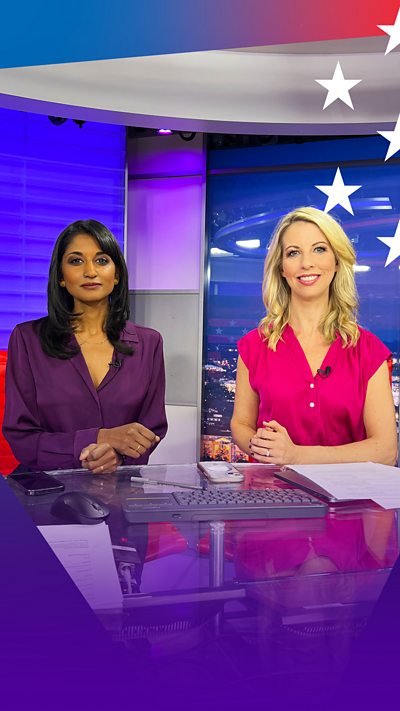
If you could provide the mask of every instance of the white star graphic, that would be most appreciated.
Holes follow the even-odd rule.
[[[350,195],[362,187],[361,185],[345,185],[339,168],[338,167],[332,185],[316,185],[315,187],[327,195],[328,199],[325,206],[324,211],[328,212],[337,205],[341,205],[345,210],[354,215],[354,213],[349,198]]]
[[[394,25],[378,25],[376,26],[385,33],[389,35],[389,40],[386,48],[385,55],[389,53],[400,44],[400,7]]]
[[[346,79],[345,80],[340,63],[338,60],[332,79],[328,80],[316,79],[315,81],[328,90],[324,105],[323,110],[338,99],[342,101],[352,109],[354,109],[350,95],[349,90],[358,84],[361,80],[354,80]]]
[[[400,220],[393,237],[377,237],[380,241],[390,248],[385,264],[385,267],[392,263],[396,259],[400,256]]]
[[[379,134],[389,141],[389,145],[385,159],[385,161],[392,157],[396,153],[400,150],[400,113],[393,131],[378,131]]]

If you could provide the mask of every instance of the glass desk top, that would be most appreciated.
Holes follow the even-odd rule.
[[[277,677],[285,682],[287,695],[293,691],[285,681],[294,679],[301,692],[324,701],[328,688],[338,682],[345,668],[353,643],[364,630],[398,555],[398,537],[396,512],[383,510],[370,502],[331,505],[325,517],[317,519],[293,519],[214,522],[127,523],[122,510],[122,503],[126,495],[138,486],[129,480],[139,469],[123,467],[113,475],[95,476],[82,470],[55,473],[69,491],[85,491],[105,503],[111,512],[107,520],[124,601],[122,610],[97,613],[117,644],[124,644],[136,660],[139,654],[145,675],[155,662],[159,673],[162,668],[167,676],[187,658],[204,670],[218,667],[221,678],[236,683],[239,677],[245,685],[255,674],[260,684]],[[198,485],[200,476],[195,465],[141,466],[142,477],[165,481],[165,486],[144,485],[146,491],[176,491],[168,485],[168,479]],[[57,494],[28,497],[10,481],[11,486],[36,525],[64,523],[49,512]],[[272,473],[246,464],[244,487],[259,488],[282,486]]]

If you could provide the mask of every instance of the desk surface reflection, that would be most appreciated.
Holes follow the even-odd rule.
[[[55,474],[65,485],[67,491],[85,491],[102,501],[111,512],[107,520],[124,600],[123,610],[97,613],[117,644],[122,644],[129,652],[144,681],[152,684],[154,675],[173,690],[179,677],[180,690],[197,688],[198,697],[209,692],[199,681],[212,678],[215,698],[262,693],[271,683],[279,685],[279,699],[327,702],[347,663],[353,643],[362,633],[398,555],[396,512],[383,510],[371,503],[331,506],[323,519],[204,522],[128,523],[123,515],[122,504],[126,495],[138,486],[129,477],[138,471],[122,467],[116,474],[99,477],[83,471],[66,471]],[[165,481],[166,487],[145,487],[150,491],[170,491],[168,480],[199,484],[199,474],[195,465],[141,467],[142,476]],[[37,525],[62,523],[49,512],[56,496],[27,497],[10,484]],[[272,475],[250,465],[245,470],[245,487],[253,489],[281,485]]]

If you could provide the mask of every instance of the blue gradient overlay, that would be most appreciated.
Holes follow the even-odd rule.
[[[188,2],[184,0],[149,0],[145,3],[126,0],[100,3],[96,0],[71,0],[64,4],[42,0],[33,4],[26,0],[17,4],[8,4],[2,8],[2,44],[0,60],[0,67],[23,66],[149,55],[258,45],[382,35],[376,24],[393,24],[398,8],[398,0],[385,0],[378,6],[374,0],[338,0],[334,3],[320,3],[315,0],[281,0],[278,4],[263,0],[203,0],[199,2]]]

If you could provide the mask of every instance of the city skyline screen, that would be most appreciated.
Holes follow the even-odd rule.
[[[206,226],[207,234],[206,256],[207,260],[204,327],[202,425],[202,457],[208,459],[243,460],[243,456],[231,440],[230,425],[234,398],[238,339],[257,325],[264,312],[261,291],[264,258],[273,230],[282,215],[300,206],[310,205],[323,210],[328,198],[316,185],[331,185],[339,166],[345,185],[360,186],[350,197],[353,215],[339,205],[329,212],[339,221],[353,244],[357,254],[356,282],[360,299],[359,323],[377,335],[393,353],[393,392],[397,409],[399,402],[400,300],[400,258],[384,267],[390,249],[377,237],[393,237],[400,218],[400,159],[395,157],[385,163],[387,141],[378,135],[371,137],[304,139],[285,139],[285,143],[258,147],[209,150],[208,155]]]

